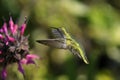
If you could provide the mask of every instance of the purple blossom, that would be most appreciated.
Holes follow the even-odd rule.
[[[19,26],[13,22],[12,17],[10,17],[9,24],[8,26],[6,22],[5,21],[1,29],[0,30],[0,66],[4,68],[2,70],[1,72],[1,76],[2,80],[6,80],[5,79],[7,75],[6,67],[11,64],[16,63],[18,64],[18,71],[20,71],[23,75],[24,76],[25,76],[23,68],[22,69],[22,64],[35,64],[34,59],[38,59],[40,58],[36,55],[34,54],[29,54],[28,36],[24,36],[24,32],[26,28],[26,17],[25,20],[21,27],[17,27]]]

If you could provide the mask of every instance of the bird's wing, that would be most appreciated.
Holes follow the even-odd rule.
[[[60,28],[56,28],[52,27],[52,31],[53,35],[57,38],[65,38],[65,34],[63,32]]]
[[[69,34],[67,32],[64,27],[56,28],[52,27],[52,33],[56,36],[54,37],[61,38],[71,38]]]
[[[82,58],[85,63],[88,64],[89,64],[88,60],[84,51],[85,50],[83,50],[79,47],[75,48],[75,46],[70,46],[68,47],[71,52],[75,55],[76,55],[80,58]]]
[[[57,39],[51,39],[41,40],[37,40],[37,42],[48,46],[56,48],[65,49],[66,47],[65,39],[63,38],[59,38],[61,39],[55,38]]]

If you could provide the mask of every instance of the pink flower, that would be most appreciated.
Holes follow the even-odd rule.
[[[22,59],[21,62],[23,64],[32,64],[30,63],[34,64],[36,63],[32,60],[36,59],[40,59],[38,58],[40,57],[34,54],[29,54],[25,57],[27,58]]]
[[[18,69],[23,75],[24,76],[25,76],[24,71],[22,67],[22,64],[35,64],[34,60],[36,59],[40,59],[39,58],[37,55],[33,54],[29,54],[28,36],[24,36],[24,34],[26,27],[26,17],[25,20],[21,27],[17,27],[19,26],[13,22],[12,17],[10,17],[9,23],[8,27],[6,22],[4,23],[2,28],[0,30],[0,66],[4,68],[3,69],[1,73],[2,80],[6,80],[5,79],[7,75],[6,67],[11,64],[13,63],[17,63],[18,65]]]

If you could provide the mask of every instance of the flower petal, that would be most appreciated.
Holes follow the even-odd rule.
[[[20,29],[20,34],[23,35],[26,28],[26,18],[25,16],[25,20]]]
[[[22,65],[23,64],[35,64],[34,58],[35,59],[39,59],[39,56],[38,56],[34,54],[27,54],[26,57],[27,58],[25,58],[20,61]]]
[[[14,25],[13,34],[16,34],[17,33],[18,25],[16,24]]]
[[[4,38],[3,35],[0,34],[0,39],[3,39]]]
[[[18,69],[23,75],[25,77],[24,71],[20,62],[18,62]]]
[[[8,34],[7,23],[5,22],[3,25],[3,31],[7,36]]]
[[[1,33],[3,33],[3,29],[1,27],[0,32]]]
[[[9,41],[14,42],[16,40],[12,37],[8,36]]]
[[[19,62],[22,64],[26,64],[27,62],[27,60],[25,59],[23,59]]]
[[[29,54],[25,57],[28,59],[39,59],[39,56],[38,56],[34,54]]]
[[[10,29],[13,35],[14,29],[14,23],[12,19],[12,17],[10,17],[9,23]]]
[[[26,61],[28,62],[25,64],[36,64],[34,60],[30,59]]]
[[[5,80],[6,76],[7,78],[7,73],[6,68],[3,68],[1,75],[2,79],[3,80]]]

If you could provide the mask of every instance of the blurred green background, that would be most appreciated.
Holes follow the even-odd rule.
[[[38,54],[41,58],[41,60],[36,60],[38,66],[32,65],[27,65],[29,66],[24,65],[25,71],[27,78],[26,80],[120,80],[120,4],[119,6],[120,2],[119,0],[0,0],[0,26],[4,25],[3,24],[3,18],[5,18],[7,22],[9,19],[9,15],[10,13],[13,18],[14,22],[19,24],[23,23],[25,15],[26,17],[27,15],[28,19],[27,28],[25,34],[26,35],[30,34],[29,42],[30,46],[31,53],[36,54]],[[67,50],[56,49],[52,48],[36,43],[35,40],[52,38],[52,35],[50,31],[50,27],[65,27],[67,30],[76,40],[81,42],[85,49],[88,58],[90,63],[89,65],[86,65],[82,60],[75,56],[74,56]],[[22,75],[21,73],[17,71],[17,64],[12,64],[14,65],[10,65],[7,69],[8,71],[8,75],[7,80],[24,80]]]

